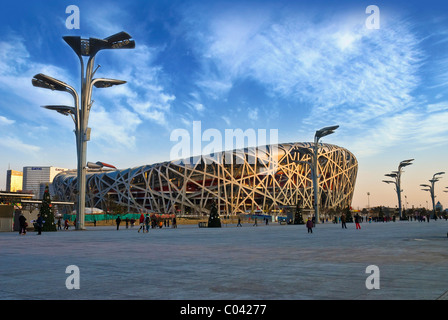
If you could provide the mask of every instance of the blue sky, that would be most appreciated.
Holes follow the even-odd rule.
[[[415,163],[403,172],[402,189],[410,206],[426,205],[430,198],[418,185],[429,181],[435,172],[447,171],[448,115],[448,5],[441,1],[313,1],[263,1],[22,1],[3,3],[0,15],[0,157],[0,189],[4,189],[7,169],[21,170],[28,165],[76,168],[76,153],[72,119],[39,106],[54,104],[74,104],[69,94],[32,87],[31,80],[34,74],[43,73],[68,83],[80,90],[80,70],[78,58],[61,38],[66,35],[103,38],[121,31],[129,32],[136,42],[135,50],[104,50],[97,55],[96,63],[102,65],[94,76],[127,80],[128,84],[106,89],[94,89],[90,125],[92,132],[87,153],[87,161],[102,161],[124,168],[168,160],[175,142],[170,141],[170,134],[177,129],[192,131],[193,121],[201,121],[202,130],[215,129],[223,133],[225,129],[277,129],[279,142],[312,141],[315,130],[337,123],[341,128],[321,141],[339,145],[353,152],[358,159],[359,169],[353,207],[366,207],[370,191],[370,205],[397,205],[396,195],[392,186],[381,182],[385,174],[397,169],[399,161],[413,158]],[[380,29],[369,29],[365,26],[367,5],[376,4],[380,10]],[[77,5],[80,11],[80,29],[66,29],[67,5]],[[437,199],[448,206],[448,194],[442,192],[448,184],[448,175],[436,184]]]

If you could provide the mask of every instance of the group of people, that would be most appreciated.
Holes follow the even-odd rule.
[[[60,230],[62,229],[62,217],[59,217],[57,223],[57,229]],[[69,219],[65,219],[64,222],[64,230],[68,230],[70,226],[69,223]],[[76,220],[75,218],[74,225],[76,225]]]
[[[239,215],[238,218],[237,227],[242,227],[241,221],[241,217]],[[258,226],[258,221],[257,217],[254,217],[254,222],[253,226]],[[265,217],[264,216],[263,220],[266,225],[270,224],[269,223],[269,219]],[[249,220],[250,222],[250,217]]]
[[[313,233],[312,228],[314,228],[315,224],[314,215],[312,218],[308,218],[306,225],[308,232],[309,233]],[[357,213],[354,217],[354,221],[356,226],[356,229],[361,229],[361,227],[360,223],[362,219],[360,215],[358,214]],[[342,214],[340,218],[340,220],[343,229],[347,229],[346,222],[346,218],[345,214]]]
[[[27,231],[28,223],[26,222],[27,220],[23,214],[22,213],[19,217],[19,235],[26,235]],[[42,229],[44,222],[40,214],[38,214],[36,220],[32,220],[31,222],[34,223],[35,226],[37,230],[37,235],[41,235]]]
[[[142,231],[142,233],[148,233],[149,231],[150,226],[153,228],[159,227],[160,228],[165,227],[169,227],[170,225],[170,220],[168,219],[161,219],[157,221],[156,219],[151,219],[150,215],[146,213],[146,216],[142,213],[139,219],[139,227],[138,232]],[[135,221],[134,219],[130,219],[126,217],[125,221],[126,223],[126,228],[130,227],[129,226],[129,222],[130,223],[133,228]],[[116,219],[116,225],[118,231],[122,220],[119,215]],[[177,228],[177,226],[176,217],[173,217],[172,222],[172,226],[173,228]]]
[[[26,235],[27,231],[28,225],[26,217],[22,214],[21,213],[18,219],[19,221],[19,234],[22,235]],[[45,222],[42,217],[41,214],[38,214],[36,219],[31,221],[37,231],[37,235],[41,235],[43,226]],[[62,230],[62,217],[59,217],[57,221],[57,228],[58,230]],[[70,226],[69,223],[69,219],[65,219],[64,224],[64,230],[68,230]],[[76,225],[76,220],[75,218],[74,225]]]

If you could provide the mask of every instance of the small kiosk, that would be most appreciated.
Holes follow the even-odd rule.
[[[0,232],[9,232],[13,231],[14,211],[14,206],[12,205],[0,205]]]

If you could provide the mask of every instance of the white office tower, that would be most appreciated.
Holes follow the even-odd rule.
[[[50,187],[50,191],[52,190],[51,185],[55,176],[61,172],[69,169],[59,168],[51,166],[42,166],[40,167],[34,166],[23,167],[23,191],[28,192],[32,192],[34,195],[33,199],[42,199],[44,190],[47,183]]]

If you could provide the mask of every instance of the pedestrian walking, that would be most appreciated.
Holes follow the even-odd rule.
[[[257,226],[257,217],[255,217],[253,226]]]
[[[356,229],[361,229],[360,222],[360,217],[357,213],[355,216],[355,219]]]
[[[150,219],[150,218],[149,214],[146,214],[145,222],[146,232],[149,233]]]
[[[25,216],[21,213],[19,217],[19,234],[22,235],[26,235],[26,229],[27,225]]]
[[[69,219],[65,219],[64,226],[64,230],[68,230],[69,228]]]
[[[118,216],[116,219],[117,230],[119,230],[119,226],[121,222],[121,219],[119,215]]]
[[[142,230],[143,228],[143,232],[144,234],[144,224],[145,218],[143,214],[144,213],[142,213],[139,219],[139,227],[140,225],[138,232],[139,234],[140,230]]]
[[[342,214],[341,216],[341,220],[342,228],[343,228],[347,229],[346,224],[346,219],[345,214]]]
[[[242,227],[241,221],[241,217],[239,216],[238,215],[238,220],[237,227]]]
[[[41,235],[41,233],[44,221],[43,220],[40,214],[38,214],[38,219],[37,217],[36,223],[37,231],[38,231],[37,235]]]
[[[308,233],[312,233],[313,223],[311,219],[309,217],[306,224],[306,225],[308,232]]]
[[[173,228],[177,228],[177,223],[176,218],[174,215],[172,222],[172,226]]]
[[[59,216],[57,223],[57,228],[58,230],[62,230],[61,226],[62,222],[62,218],[60,217]]]
[[[127,216],[125,220],[126,225],[126,229],[128,229],[129,223],[129,219]]]

